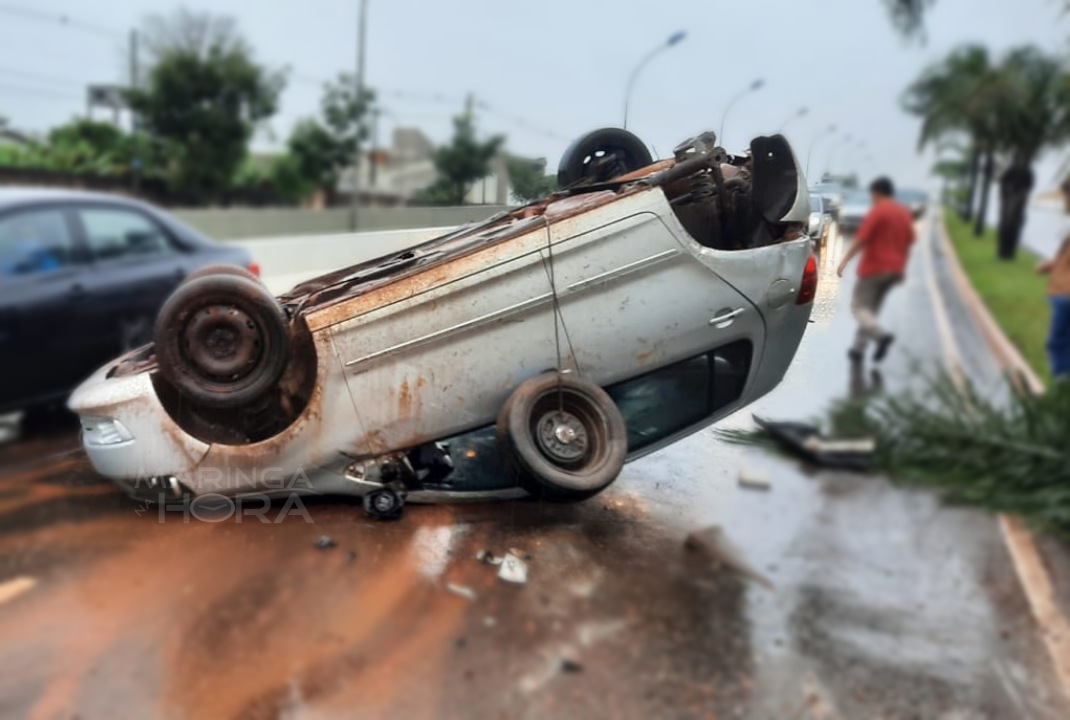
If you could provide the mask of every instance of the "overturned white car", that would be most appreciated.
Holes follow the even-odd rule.
[[[624,463],[699,430],[773,389],[783,377],[806,329],[816,285],[816,268],[805,229],[809,214],[808,187],[786,141],[780,136],[756,138],[748,156],[730,156],[706,133],[679,146],[673,158],[653,164],[643,145],[625,131],[608,129],[580,138],[561,161],[561,191],[541,201],[451,233],[392,256],[355,265],[299,285],[277,299],[239,269],[220,268],[192,276],[172,295],[157,321],[155,342],[102,368],[76,391],[68,404],[81,417],[84,446],[96,470],[137,496],[306,491],[363,495],[368,511],[389,516],[409,500],[527,492],[552,500],[578,500],[596,494],[615,480]],[[501,469],[473,485],[461,464],[490,456]],[[300,488],[284,482],[299,474]]]

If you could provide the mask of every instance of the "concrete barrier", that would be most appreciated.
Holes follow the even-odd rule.
[[[178,218],[216,240],[245,239],[285,236],[349,233],[349,210],[345,208],[332,208],[321,210],[290,208],[216,208],[212,209],[178,209],[171,211]],[[505,206],[476,205],[453,207],[433,207],[359,208],[357,232],[451,226],[456,226],[485,219],[510,208]]]

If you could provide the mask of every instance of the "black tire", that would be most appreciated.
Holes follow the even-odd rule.
[[[519,386],[503,407],[497,422],[499,449],[507,470],[515,475],[521,487],[534,496],[551,501],[568,502],[583,500],[599,493],[614,481],[623,467],[627,453],[627,433],[623,417],[611,398],[599,387],[576,377],[552,372],[527,380]],[[568,433],[568,439],[563,439],[560,433]]]
[[[634,134],[619,128],[603,128],[583,135],[571,144],[565,152],[560,162],[558,172],[558,188],[562,189],[608,181],[612,178],[651,165],[653,159],[646,145]]]
[[[367,517],[378,520],[395,520],[401,517],[404,505],[404,499],[402,495],[389,488],[384,488],[371,491],[363,497],[363,507]]]
[[[183,283],[188,283],[200,278],[215,275],[224,275],[242,277],[253,281],[262,284],[261,279],[245,268],[237,265],[217,263],[202,267],[190,273],[183,281]]]
[[[164,304],[157,319],[154,336],[156,357],[163,377],[196,403],[215,408],[232,408],[250,404],[265,395],[280,379],[289,362],[291,338],[286,315],[273,296],[259,283],[236,274],[212,274],[183,283]]]

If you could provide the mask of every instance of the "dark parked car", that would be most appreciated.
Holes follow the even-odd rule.
[[[120,352],[151,341],[155,317],[168,296],[189,274],[206,265],[232,264],[259,272],[245,249],[218,245],[168,215],[144,203],[115,196],[32,188],[0,188],[0,413],[21,409],[32,410],[54,406],[100,365]]]

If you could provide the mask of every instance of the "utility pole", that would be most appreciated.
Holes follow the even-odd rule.
[[[359,178],[361,154],[361,139],[362,117],[361,112],[364,99],[364,83],[366,35],[367,0],[359,0],[358,35],[358,42],[356,64],[355,93],[355,109],[358,114],[355,130],[355,148],[351,186],[351,202],[350,225],[351,231],[356,232],[358,221],[359,187]]]
[[[379,121],[381,111],[379,107],[371,109],[372,115],[371,149],[370,172],[370,178],[369,183],[374,192],[377,185],[378,147]]]
[[[132,176],[133,190],[135,194],[139,194],[141,183],[142,161],[140,155],[139,128],[139,119],[136,111],[131,107],[131,136],[133,148],[132,169]],[[139,65],[138,54],[139,38],[137,30],[133,29],[130,33],[129,55],[130,67],[130,90],[136,90],[139,86]]]

